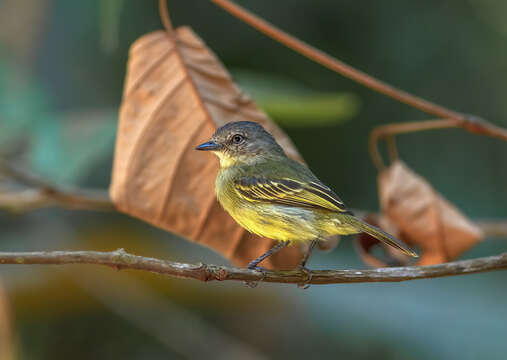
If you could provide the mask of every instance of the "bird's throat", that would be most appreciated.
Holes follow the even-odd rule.
[[[215,153],[219,159],[220,163],[220,167],[221,169],[225,169],[235,165],[238,163],[237,159],[236,159],[232,157],[228,156],[228,154],[221,152],[215,152]]]
[[[220,163],[220,168],[223,170],[231,167],[234,166],[246,164],[252,164],[259,160],[255,157],[249,156],[231,156],[227,153],[221,152],[216,151],[215,154],[219,159]]]

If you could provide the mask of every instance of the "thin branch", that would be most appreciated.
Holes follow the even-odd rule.
[[[380,154],[378,143],[381,138],[392,138],[397,134],[439,129],[460,127],[455,120],[444,119],[442,120],[432,120],[413,122],[409,122],[390,124],[383,125],[375,127],[370,133],[369,138],[369,151],[373,162],[379,171],[385,170],[385,165]]]
[[[292,36],[259,17],[250,12],[244,8],[227,0],[210,0],[231,14],[255,28],[262,33],[310,59],[334,71],[359,83],[378,92],[430,114],[443,118],[454,120],[456,126],[462,127],[473,133],[496,137],[507,141],[507,130],[496,126],[476,116],[463,114],[436,104],[416,96],[377,79]]]
[[[390,158],[391,163],[397,161],[399,158],[399,156],[396,143],[396,139],[394,135],[387,135],[386,140],[388,148],[389,160]]]
[[[27,252],[0,252],[0,264],[50,264],[55,265],[78,264],[94,264],[110,266],[119,270],[124,269],[132,269],[146,271],[174,277],[193,279],[204,281],[224,281],[228,280],[253,282],[258,281],[274,283],[291,283],[296,284],[305,283],[308,278],[307,273],[297,270],[275,271],[267,271],[266,275],[252,270],[213,265],[180,263],[164,260],[133,255],[127,253],[122,249],[110,252],[81,251]],[[312,277],[309,283],[316,284],[358,283],[377,282],[396,282],[420,279],[462,275],[476,273],[507,269],[507,252],[496,256],[484,257],[471,260],[465,260],[428,266],[397,267],[361,270],[324,270],[312,271]]]
[[[159,14],[162,22],[168,34],[173,34],[173,28],[169,15],[167,5],[167,0],[159,0],[158,2],[159,10]]]
[[[240,19],[266,35],[308,58],[367,87],[424,111],[441,117],[458,118],[464,117],[460,114],[420,98],[412,95],[402,90],[398,89],[363,72],[300,40],[277,28],[271,24],[242,7],[227,0],[211,0],[216,4],[234,16]]]
[[[389,124],[378,126],[370,132],[369,141],[369,151],[373,162],[379,171],[383,170],[385,166],[378,148],[378,143],[380,139],[385,138],[389,140],[397,134],[401,134],[431,130],[450,128],[462,128],[474,134],[497,137],[507,141],[507,136],[501,135],[506,131],[491,124],[479,121],[475,122],[465,121],[459,121],[452,119],[438,119],[413,122],[408,122]]]
[[[0,193],[0,208],[8,209],[14,212],[24,212],[42,208],[56,206],[68,209],[75,210],[112,211],[115,209],[106,192],[102,190],[82,189],[65,189],[55,188],[49,189],[43,188],[41,189],[29,189],[20,191],[5,193]]]
[[[0,173],[32,188],[20,191],[12,192],[0,192],[0,208],[5,208],[16,212],[27,211],[39,208],[55,206],[71,209],[103,211],[113,211],[114,207],[107,194],[104,190],[86,189],[66,188],[53,184],[26,171],[17,168],[5,162],[0,161]]]
[[[486,237],[503,237],[507,236],[507,222],[496,221],[492,220],[482,220],[474,222],[482,231]]]

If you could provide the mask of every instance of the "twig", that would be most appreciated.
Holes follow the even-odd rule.
[[[503,222],[490,220],[482,220],[474,222],[483,232],[486,237],[503,237],[507,236],[507,222]]]
[[[164,260],[133,255],[127,253],[122,249],[110,252],[82,251],[26,252],[0,252],[0,264],[51,264],[55,265],[76,264],[96,264],[109,266],[118,269],[130,269],[141,270],[175,277],[193,279],[204,281],[259,281],[274,283],[290,283],[297,284],[306,282],[308,278],[306,273],[298,270],[276,271],[267,271],[266,275],[252,270],[213,265],[180,263]],[[326,270],[312,271],[311,284],[365,283],[370,282],[397,282],[411,280],[461,275],[507,269],[507,252],[499,255],[427,266],[399,267],[359,270]]]
[[[461,114],[455,112],[412,95],[402,90],[398,89],[363,72],[296,38],[281,30],[259,17],[253,14],[244,8],[227,0],[210,0],[236,17],[250,25],[271,38],[281,43],[304,56],[367,87],[424,111],[441,117],[458,118],[462,118]]]
[[[104,190],[65,188],[51,183],[36,176],[31,173],[19,169],[7,163],[0,161],[0,173],[32,188],[25,190],[13,192],[0,192],[0,208],[4,208],[18,212],[31,210],[44,207],[57,206],[69,209],[73,209],[103,211],[113,211],[114,207],[107,194]]]
[[[114,208],[105,191],[86,189],[88,190],[68,189],[65,190],[56,188],[50,189],[31,189],[8,193],[0,193],[0,208],[4,208],[16,212],[23,212],[46,207],[57,206],[68,209],[102,211],[112,211]]]
[[[386,140],[388,148],[388,152],[390,161],[393,162],[399,159],[398,151],[397,148],[396,143],[396,139],[394,135],[388,135],[387,137],[386,135]]]
[[[416,132],[439,129],[452,128],[462,128],[474,134],[490,136],[496,137],[507,141],[507,131],[480,120],[474,120],[460,121],[452,119],[438,119],[422,121],[398,123],[382,125],[375,128],[371,131],[369,138],[369,151],[373,162],[379,171],[383,170],[385,166],[378,148],[378,141],[383,138],[388,138],[388,140],[398,134]]]
[[[159,10],[159,14],[162,22],[168,34],[173,34],[173,28],[168,12],[167,4],[167,0],[159,0],[158,2]]]
[[[234,16],[245,22],[259,31],[306,57],[334,71],[359,83],[378,92],[430,114],[434,115],[438,117],[453,120],[456,127],[462,127],[474,133],[496,137],[500,138],[507,141],[507,130],[496,126],[476,116],[463,114],[446,108],[396,88],[365,73],[337,59],[277,28],[271,24],[240,6],[228,0],[210,0]]]
[[[369,139],[369,151],[373,162],[379,171],[383,170],[385,166],[378,147],[378,141],[385,137],[392,137],[397,134],[404,133],[417,132],[427,130],[450,128],[456,128],[458,126],[454,120],[445,119],[443,120],[431,120],[415,122],[407,122],[396,124],[389,124],[376,127],[370,132]]]

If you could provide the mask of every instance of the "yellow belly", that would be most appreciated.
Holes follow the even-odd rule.
[[[306,242],[318,239],[324,239],[335,234],[352,234],[359,233],[356,229],[342,222],[339,218],[339,214],[333,212],[308,208],[298,207],[261,202],[249,201],[237,196],[233,188],[229,188],[231,181],[229,182],[222,171],[217,178],[216,189],[218,200],[226,211],[244,228],[257,235],[279,241]]]
[[[345,224],[341,224],[339,220],[335,218],[333,213],[328,213],[310,209],[271,204],[265,204],[252,206],[243,204],[233,209],[226,208],[230,215],[243,227],[249,231],[257,235],[280,241],[303,242],[311,241],[315,239],[324,239],[332,235],[339,234],[354,234],[358,232],[356,229]]]
[[[319,237],[320,233],[314,221],[314,217],[312,213],[305,209],[294,209],[269,204],[254,208],[244,208],[229,212],[234,219],[242,226],[249,231],[257,235],[280,241],[285,241],[289,240],[293,242],[302,241],[310,241]]]

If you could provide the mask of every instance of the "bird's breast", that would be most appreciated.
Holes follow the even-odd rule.
[[[237,195],[232,183],[227,179],[220,175],[217,179],[216,187],[218,200],[224,209],[234,218],[237,223],[250,232],[260,236],[269,238],[274,240],[283,241],[289,240],[294,242],[301,241],[308,241],[319,237],[319,228],[317,225],[314,212],[308,209],[293,207],[262,202],[248,201]]]

